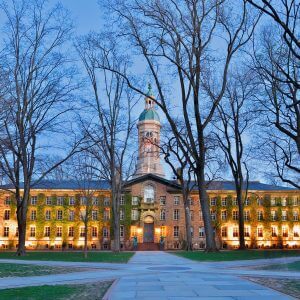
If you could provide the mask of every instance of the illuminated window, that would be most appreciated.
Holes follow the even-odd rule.
[[[9,220],[10,218],[10,210],[5,210],[4,213],[4,220]]]
[[[233,230],[233,237],[238,237],[239,235],[238,227],[234,227]]]
[[[85,231],[85,227],[80,227],[80,237],[85,237],[86,232]]]
[[[250,237],[250,228],[251,227],[247,226],[245,227],[244,228],[244,236],[246,237]]]
[[[36,228],[34,227],[30,227],[30,237],[35,237],[36,235]]]
[[[161,226],[161,236],[166,237],[166,226]]]
[[[263,228],[262,227],[258,227],[257,230],[257,236],[259,237],[263,237]]]
[[[227,237],[228,233],[227,227],[225,226],[226,227],[222,227],[221,230],[221,236],[223,237]]]
[[[63,227],[59,226],[57,227],[56,228],[56,236],[58,237],[62,237],[62,228]]]
[[[96,226],[92,226],[92,237],[97,237],[98,235],[98,228]]]
[[[9,235],[9,227],[4,227],[4,232],[3,236],[6,237],[10,236]]]
[[[282,236],[284,237],[288,237],[288,228],[285,226],[283,226],[282,229]]]
[[[277,227],[273,226],[271,228],[272,232],[271,236],[272,234],[272,237],[277,237],[278,233],[277,235]]]
[[[50,237],[50,226],[46,226],[44,229],[44,236],[46,237]]]
[[[74,227],[72,226],[68,228],[68,236],[70,237],[74,237]]]
[[[221,213],[221,218],[222,220],[226,220],[227,218],[227,211],[226,210],[222,210]]]
[[[249,210],[245,210],[244,213],[244,219],[245,221],[249,221],[250,219],[250,211]]]
[[[263,211],[259,211],[261,210],[257,211],[257,219],[258,221],[262,221],[263,219]]]
[[[287,211],[282,211],[282,221],[286,221],[287,219]]]
[[[299,216],[297,211],[293,211],[293,219],[294,221],[298,221],[299,220]]]
[[[271,212],[271,219],[272,221],[276,221],[277,219],[277,212],[273,210]]]

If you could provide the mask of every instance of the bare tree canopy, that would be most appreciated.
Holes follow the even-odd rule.
[[[19,234],[18,255],[23,255],[25,250],[26,216],[31,187],[74,154],[79,143],[75,134],[68,154],[49,165],[43,164],[46,168],[37,168],[39,156],[46,151],[50,144],[47,140],[47,134],[62,131],[63,116],[73,108],[69,104],[74,90],[78,88],[78,84],[74,82],[75,69],[69,64],[71,59],[63,53],[62,48],[67,42],[72,31],[72,24],[67,17],[68,13],[59,4],[47,10],[45,1],[27,1],[23,0],[0,4],[6,18],[4,46],[1,52],[0,69],[0,79],[4,78],[6,86],[2,104],[0,131],[0,168],[14,188],[17,204],[17,214]],[[20,188],[24,189],[22,196],[20,193]],[[64,148],[68,148],[66,144]]]

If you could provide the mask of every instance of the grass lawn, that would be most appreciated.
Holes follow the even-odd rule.
[[[111,282],[97,282],[92,284],[70,285],[57,285],[53,286],[47,285],[40,286],[9,289],[0,290],[0,300],[39,300],[41,299],[46,300],[79,299],[102,299],[105,293],[111,284]]]
[[[281,257],[300,256],[300,250],[247,250],[243,251],[235,250],[230,251],[220,251],[216,253],[207,253],[203,251],[197,251],[189,252],[185,251],[171,252],[170,253],[187,258],[192,260],[201,261],[227,261],[240,260],[263,259],[276,258]]]
[[[295,261],[297,262],[288,263],[284,264],[268,265],[254,268],[257,269],[264,270],[268,270],[289,271],[296,271],[300,272],[300,261]]]
[[[7,277],[18,277],[33,276],[37,276],[55,274],[60,274],[64,273],[77,272],[84,271],[87,269],[79,268],[74,268],[58,267],[38,266],[32,265],[14,264],[4,263],[0,263],[0,278]]]
[[[0,259],[9,259],[32,260],[55,261],[62,261],[85,262],[99,262],[120,263],[125,263],[133,256],[134,252],[122,252],[118,253],[108,252],[88,252],[88,259],[85,259],[82,252],[36,252],[32,252],[28,251],[26,255],[21,257],[15,256],[15,252],[0,252]]]
[[[257,283],[268,287],[283,293],[294,297],[299,300],[300,290],[300,281],[296,279],[284,279],[272,278],[268,278],[262,277],[264,278],[256,277],[243,277],[245,278],[252,281]]]

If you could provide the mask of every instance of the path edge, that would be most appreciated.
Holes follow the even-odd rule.
[[[103,300],[109,300],[111,299],[111,295],[115,287],[119,281],[119,279],[115,279],[114,281],[108,289],[102,299]]]

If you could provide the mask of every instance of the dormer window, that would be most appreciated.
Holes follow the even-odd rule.
[[[154,197],[155,193],[154,188],[152,185],[146,185],[144,189],[144,202],[147,203],[153,203],[154,201]]]

